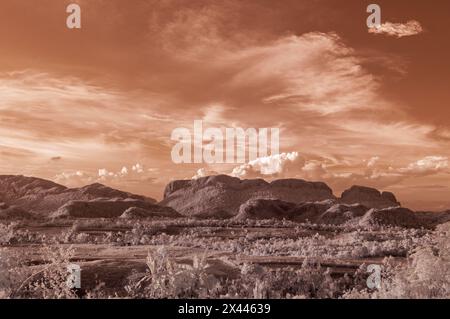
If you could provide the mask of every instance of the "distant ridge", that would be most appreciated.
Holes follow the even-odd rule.
[[[27,177],[19,175],[0,175],[0,202],[9,207],[19,207],[26,212],[38,215],[48,215],[52,212],[72,201],[115,200],[113,201],[124,200],[134,200],[152,204],[156,203],[155,199],[117,190],[97,183],[79,188],[69,188],[44,179],[32,177]]]
[[[152,198],[125,192],[97,183],[78,188],[69,188],[44,179],[14,175],[1,175],[0,180],[0,219],[59,218],[120,218],[125,219],[193,217],[198,218],[245,220],[250,219],[284,219],[296,222],[308,222],[331,225],[352,225],[356,227],[367,227],[392,226],[412,228],[432,227],[450,220],[450,211],[438,213],[424,212],[414,212],[401,206],[394,194],[363,186],[353,186],[342,193],[341,197],[336,197],[329,186],[321,182],[311,182],[299,179],[282,179],[268,182],[261,179],[243,180],[225,175],[210,176],[193,180],[179,180],[169,183],[165,188],[163,200],[158,203]]]

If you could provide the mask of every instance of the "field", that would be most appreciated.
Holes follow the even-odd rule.
[[[45,223],[37,221],[3,222],[0,226],[1,261],[0,296],[6,298],[260,298],[450,298],[449,235],[449,224],[441,225],[435,230],[382,227],[365,228],[348,226],[322,225],[275,220],[246,221],[154,218],[135,220],[107,219],[69,219],[51,220]],[[70,263],[81,266],[81,289],[70,289],[66,282],[68,277],[67,267]],[[372,289],[368,288],[368,265],[379,265],[381,270],[381,287]]]

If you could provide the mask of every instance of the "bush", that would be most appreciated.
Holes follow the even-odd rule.
[[[147,258],[148,274],[145,275],[136,282],[131,283],[127,285],[126,289],[130,297],[135,298],[206,298],[210,297],[219,282],[214,276],[207,274],[206,269],[207,265],[206,260],[206,255],[201,257],[195,256],[192,265],[180,265],[175,263],[168,258],[166,250],[160,247],[154,255],[149,252]]]
[[[418,248],[409,256],[408,261],[406,265],[393,265],[388,258],[383,264],[384,272],[382,279],[381,289],[373,292],[364,289],[360,286],[345,294],[345,298],[375,298],[388,299],[396,298],[409,299],[450,298],[450,223],[440,226],[434,235],[435,242]]]

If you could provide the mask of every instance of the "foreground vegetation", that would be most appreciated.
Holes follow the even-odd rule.
[[[450,298],[450,224],[441,225],[435,230],[391,228],[380,227],[367,229],[349,226],[302,224],[274,220],[256,221],[196,220],[190,219],[140,221],[98,219],[94,220],[67,220],[42,223],[11,222],[0,224],[0,298],[231,298],[235,297],[246,298]],[[91,267],[97,272],[106,271],[109,262],[120,249],[125,261],[110,270],[102,278],[85,276],[89,282],[83,281],[82,289],[70,289],[67,284],[67,265],[77,262],[86,268]],[[381,289],[369,289],[366,283],[368,263],[375,263],[383,267]],[[112,257],[102,257],[98,251],[102,247],[111,252]],[[143,250],[145,255],[138,255]]]

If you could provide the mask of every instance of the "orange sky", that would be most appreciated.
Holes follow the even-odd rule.
[[[161,198],[164,185],[171,180],[216,172],[238,176],[271,178],[292,177],[325,181],[339,193],[344,187],[361,184],[395,192],[404,204],[413,208],[438,210],[450,208],[450,169],[448,164],[450,139],[449,40],[450,2],[446,0],[428,1],[376,1],[382,8],[383,32],[369,33],[366,24],[368,1],[353,0],[279,1],[257,0],[203,1],[41,0],[34,3],[27,0],[1,0],[0,8],[0,173],[32,175],[50,179],[69,186],[100,182],[122,189]],[[171,131],[177,127],[191,128],[194,120],[201,120],[210,127],[277,127],[281,129],[280,155],[243,165],[172,164],[170,154],[174,142],[170,140]],[[78,2],[82,10],[82,30],[68,30],[65,25],[67,4]],[[399,37],[397,32],[408,31],[410,21],[417,21],[422,29],[415,34]],[[272,175],[264,175],[268,167]]]

